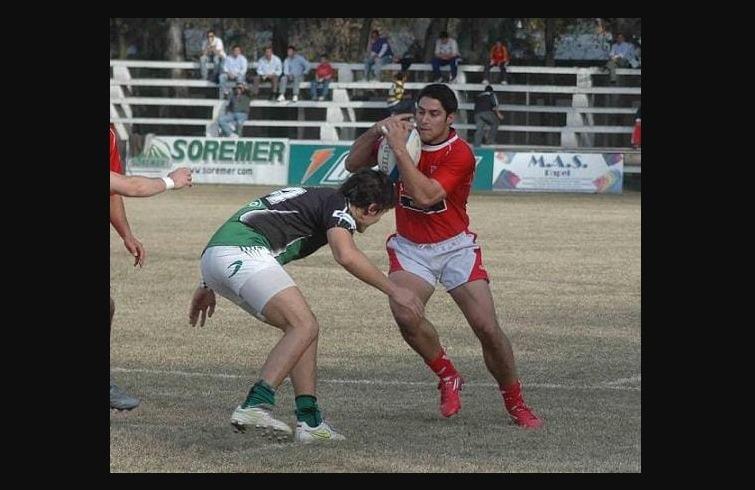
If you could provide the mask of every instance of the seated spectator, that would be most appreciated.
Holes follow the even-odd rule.
[[[494,67],[499,67],[501,75],[501,84],[508,84],[508,75],[506,68],[510,61],[510,56],[505,44],[503,44],[501,40],[497,40],[490,51],[489,60],[485,67],[482,84],[488,85],[491,78],[491,69]]]
[[[632,44],[625,41],[625,37],[622,33],[618,33],[616,37],[616,43],[613,44],[609,53],[609,60],[605,67],[610,73],[609,78],[611,84],[617,84],[618,80],[616,71],[617,67],[623,68],[634,67],[640,65],[636,59],[634,47]]]
[[[289,45],[287,51],[287,56],[283,63],[283,73],[280,80],[280,89],[278,101],[282,102],[286,100],[285,95],[286,89],[289,82],[293,81],[292,93],[293,93],[292,101],[297,102],[300,89],[300,84],[303,78],[308,72],[310,68],[309,63],[304,57],[297,53],[295,46]]]
[[[423,56],[422,50],[419,41],[415,39],[410,46],[409,46],[401,57],[397,57],[394,61],[400,63],[401,67],[401,72],[405,74],[404,81],[408,80],[408,71],[411,64],[421,60]]]
[[[312,100],[318,100],[322,101],[326,99],[328,95],[329,85],[335,73],[334,69],[330,63],[327,55],[322,55],[320,58],[320,62],[315,71],[315,78],[310,87],[311,96]]]
[[[212,76],[210,80],[216,83],[221,69],[221,65],[226,55],[223,43],[221,39],[215,36],[214,31],[208,31],[206,37],[202,45],[202,54],[200,57],[200,67],[201,77],[204,81],[208,79],[208,63],[211,62],[214,64]]]
[[[449,82],[450,83],[454,82],[457,76],[458,67],[461,57],[459,53],[457,41],[453,38],[450,38],[448,32],[442,31],[440,34],[435,46],[434,56],[431,62],[433,70],[434,81],[438,83],[443,81],[440,70],[440,66],[450,65],[451,76]]]
[[[266,47],[264,54],[257,62],[257,75],[252,77],[253,84],[252,95],[256,97],[259,92],[259,87],[260,81],[270,81],[272,84],[272,91],[271,100],[274,100],[278,85],[278,80],[282,73],[282,63],[279,57],[273,54],[272,47]]]
[[[236,138],[242,136],[244,123],[248,117],[249,109],[251,98],[246,90],[246,85],[242,82],[238,82],[234,88],[234,92],[229,101],[226,107],[226,113],[220,116],[218,120],[221,136],[230,136]],[[235,124],[235,133],[231,127],[231,124]]]
[[[479,147],[482,143],[484,138],[485,144],[495,144],[499,122],[503,120],[503,115],[498,108],[498,102],[494,93],[492,86],[487,85],[484,90],[475,98],[474,116],[476,127],[474,138],[474,148]]]
[[[223,67],[222,72],[219,77],[220,91],[221,98],[227,98],[232,87],[240,82],[245,83],[248,66],[248,62],[245,56],[241,52],[241,47],[234,44],[231,55],[226,57],[223,63]]]
[[[371,71],[374,71],[376,80],[380,82],[380,74],[382,65],[392,62],[393,57],[393,53],[386,37],[381,37],[378,30],[372,30],[367,49],[367,56],[365,59],[365,73],[364,75],[365,81],[370,81],[370,77]]]
[[[387,117],[396,114],[413,113],[415,112],[414,101],[406,96],[404,86],[406,79],[406,75],[403,71],[395,74],[393,83],[389,91],[389,95],[387,101]]]

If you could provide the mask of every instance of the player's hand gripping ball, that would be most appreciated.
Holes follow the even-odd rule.
[[[391,183],[400,180],[399,170],[396,155],[388,143],[387,138],[384,137],[379,146],[377,156],[377,163],[379,170],[387,174]],[[416,167],[420,158],[422,145],[418,131],[414,127],[409,133],[406,143],[406,147]],[[386,136],[388,132],[385,126],[381,126],[381,129]]]

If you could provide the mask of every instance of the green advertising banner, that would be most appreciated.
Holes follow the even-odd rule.
[[[165,174],[174,168],[185,166],[191,169],[194,183],[252,184],[285,185],[288,177],[289,147],[289,140],[277,138],[227,138],[155,136],[147,139],[143,152],[128,159],[126,168],[129,174],[153,177],[157,174]]]
[[[338,186],[348,177],[349,173],[345,168],[344,162],[348,154],[352,142],[348,142],[329,144],[303,144],[291,140],[288,185],[333,186]],[[493,164],[493,149],[476,149],[475,153],[477,162],[477,168],[473,184],[473,190],[491,190],[492,186]]]
[[[294,186],[305,185],[316,186],[329,185],[338,186],[346,179],[349,173],[345,169],[344,162],[351,146],[351,142],[328,144],[300,144],[292,141],[290,147],[290,156],[288,180],[288,185]]]

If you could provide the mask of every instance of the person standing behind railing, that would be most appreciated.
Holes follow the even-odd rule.
[[[503,120],[503,115],[498,107],[498,102],[493,90],[493,86],[487,85],[482,93],[478,94],[475,101],[474,110],[474,117],[476,128],[474,139],[474,147],[476,148],[481,145],[487,129],[491,130],[484,140],[486,144],[495,144],[499,122]]]

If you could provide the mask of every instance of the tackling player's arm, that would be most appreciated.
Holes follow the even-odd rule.
[[[123,240],[125,248],[135,257],[134,266],[138,265],[143,266],[146,256],[146,252],[142,244],[133,234],[127,219],[122,196],[115,194],[110,194],[110,201],[109,215],[111,223]]]
[[[413,162],[405,144],[408,136],[408,127],[395,120],[387,120],[385,124],[387,131],[386,137],[396,157],[404,190],[414,201],[417,205],[423,208],[429,208],[447,197],[446,191],[437,180],[425,176]]]
[[[192,185],[191,179],[191,171],[187,168],[179,168],[162,178],[150,178],[139,176],[125,176],[113,171],[110,172],[110,192],[114,192],[118,194],[130,197],[149,197],[160,193],[168,189],[178,189]]]
[[[346,169],[350,172],[354,172],[364,167],[373,167],[376,163],[376,156],[374,150],[376,143],[383,134],[380,128],[386,125],[388,121],[406,121],[414,116],[408,113],[389,117],[374,124],[371,128],[356,139],[350,149],[349,154],[344,163]]]
[[[395,284],[373,264],[369,260],[362,251],[357,248],[352,235],[348,230],[338,227],[332,227],[327,232],[327,237],[333,256],[337,263],[357,278],[383,292],[400,305],[408,309],[419,318],[424,317],[424,305],[418,297],[410,290]]]
[[[214,312],[216,304],[215,292],[207,286],[203,279],[197,288],[193,296],[190,306],[189,317],[191,326],[195,326],[201,314],[200,326],[203,327],[207,317],[211,317]]]

